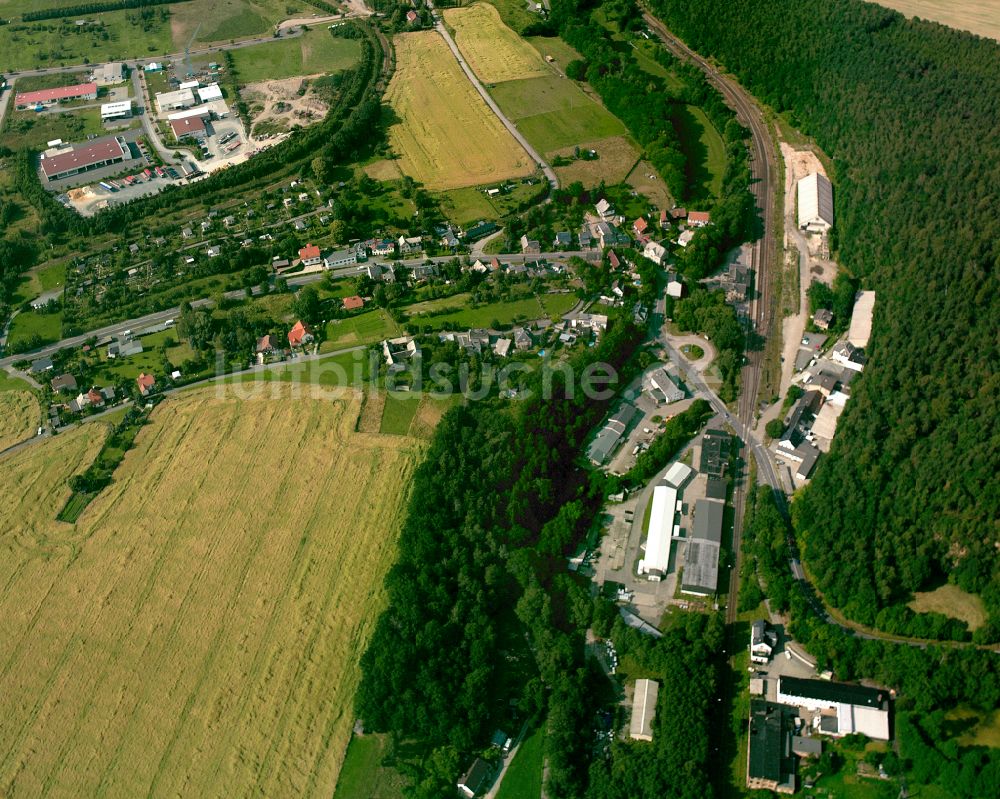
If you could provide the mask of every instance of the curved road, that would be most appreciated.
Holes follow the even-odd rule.
[[[529,143],[516,127],[505,115],[489,94],[463,58],[453,38],[431,5],[435,20],[435,28],[444,39],[448,45],[463,71],[486,103],[505,127],[524,149],[528,154],[541,168],[553,189],[559,189],[558,177],[551,167]]]

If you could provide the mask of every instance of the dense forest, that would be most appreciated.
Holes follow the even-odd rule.
[[[946,579],[982,596],[992,617],[977,633],[977,640],[996,640],[1000,633],[1000,497],[996,476],[1000,462],[1000,375],[996,334],[1000,320],[997,267],[1000,256],[1000,218],[996,213],[1000,180],[1000,45],[856,0],[776,2],[769,0],[653,0],[654,11],[692,47],[719,60],[755,94],[811,136],[833,157],[837,176],[835,243],[841,263],[878,294],[868,365],[841,420],[833,447],[793,511],[807,560],[827,600],[857,620],[904,630],[915,620],[903,606],[915,590],[932,588]]]

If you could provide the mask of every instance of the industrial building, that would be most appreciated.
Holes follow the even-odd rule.
[[[619,409],[608,421],[592,442],[588,450],[588,456],[593,463],[599,466],[603,464],[611,453],[617,446],[636,413],[636,407],[628,403],[624,403]]]
[[[169,123],[175,137],[179,141],[185,138],[192,138],[198,140],[206,139],[207,131],[204,120],[199,116],[191,116],[180,119],[170,119]]]
[[[96,140],[77,148],[71,146],[55,150],[49,150],[42,154],[40,164],[44,176],[49,181],[64,178],[90,170],[124,161],[132,158],[130,149],[124,138],[119,136]]]
[[[659,685],[658,681],[647,679],[639,679],[635,681],[629,736],[634,740],[653,741],[653,729],[652,725],[655,714]]]
[[[680,400],[685,397],[685,392],[679,388],[670,375],[664,367],[660,367],[650,374],[651,391],[655,399],[659,402],[672,403]]]
[[[205,103],[223,99],[223,95],[221,90],[217,83],[214,83],[207,86],[196,89],[199,97],[202,103]]]
[[[797,183],[798,195],[798,225],[800,229],[811,232],[824,233],[834,226],[834,211],[832,185],[827,177],[818,173],[813,173],[801,179]]]
[[[189,108],[195,104],[194,94],[190,88],[184,89],[183,88],[175,91],[156,94],[155,99],[156,105],[159,113],[162,114],[172,111]]]
[[[103,122],[130,118],[132,115],[132,103],[130,99],[124,101],[101,104],[101,118]]]
[[[751,701],[747,771],[747,787],[752,790],[768,790],[780,793],[794,793],[796,785],[796,759],[792,751],[792,738],[795,713],[793,708],[753,698]]]
[[[674,523],[679,503],[677,499],[677,489],[672,486],[661,484],[654,488],[645,553],[644,557],[639,561],[639,574],[646,574],[650,581],[660,581],[668,572],[671,541],[672,537],[679,534],[679,529]]]
[[[698,500],[695,506],[694,522],[685,553],[684,569],[681,587],[683,593],[704,596],[710,596],[716,592],[718,583],[718,567],[722,533],[722,525],[725,506],[723,502],[703,498]]]
[[[866,348],[869,342],[872,328],[875,291],[864,291],[858,293],[854,305],[847,340],[853,346],[859,348]]]
[[[101,85],[113,85],[122,83],[126,79],[125,75],[124,64],[121,62],[110,62],[97,68],[94,73],[94,80]]]
[[[17,94],[15,100],[16,108],[21,109],[37,106],[48,106],[63,101],[80,99],[95,100],[97,96],[97,84],[92,82],[82,84],[41,90]]]
[[[886,690],[829,681],[795,678],[781,675],[778,682],[777,700],[782,703],[817,713],[814,719],[814,727],[820,732],[839,737],[855,733],[860,733],[877,740],[890,740],[889,694]]]
[[[727,468],[731,443],[731,437],[727,432],[709,428],[702,436],[699,471],[710,476],[723,477]]]
[[[679,489],[684,485],[693,472],[692,468],[679,461],[673,464],[668,470],[664,477],[665,482]]]

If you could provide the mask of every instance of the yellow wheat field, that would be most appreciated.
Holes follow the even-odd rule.
[[[399,155],[399,169],[431,190],[444,190],[489,183],[507,178],[530,175],[536,168],[529,157],[489,108],[464,74],[446,43],[435,30],[396,35],[395,40],[397,67],[385,95],[400,121],[390,127],[389,136],[393,150]]]
[[[896,10],[910,17],[917,16],[926,20],[932,20],[962,30],[970,31],[984,37],[1000,40],[1000,0],[876,0],[879,4]]]
[[[50,521],[65,499],[64,481],[75,465],[92,461],[103,432],[94,424],[11,457],[5,468],[0,581],[0,795],[18,797],[332,796],[349,735],[360,656],[382,605],[382,577],[393,559],[401,506],[422,444],[410,438],[354,433],[358,402],[288,397],[289,387],[274,388],[285,397],[252,400],[198,392],[161,404],[116,473],[115,480],[85,512],[76,526]]]
[[[443,13],[445,20],[454,31],[455,42],[469,65],[480,80],[486,83],[492,83],[543,76],[551,73],[535,49],[501,21],[498,11],[494,6],[482,2],[465,8],[446,9]]]
[[[32,436],[39,422],[40,416],[39,405],[34,395],[28,391],[8,391],[0,393],[0,452]]]

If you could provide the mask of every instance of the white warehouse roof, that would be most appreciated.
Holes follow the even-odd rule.
[[[820,232],[828,229],[834,225],[834,211],[832,185],[826,176],[818,173],[813,173],[798,181],[798,228]]]
[[[192,89],[196,89],[199,85],[200,82],[197,80],[190,80],[192,81],[183,82],[178,85],[180,90]]]
[[[194,104],[194,96],[191,89],[180,89],[172,92],[158,93],[155,98],[158,110],[162,112],[190,106]]]
[[[104,118],[126,114],[130,114],[132,109],[132,104],[130,99],[125,101],[106,103],[101,105],[101,116]]]
[[[685,464],[680,462],[675,462],[667,472],[664,478],[666,482],[678,488],[681,487],[691,474],[693,470]]]
[[[221,90],[217,83],[214,83],[205,87],[197,89],[197,92],[203,103],[222,99],[223,95]]]
[[[863,348],[867,347],[871,333],[875,300],[875,291],[863,291],[858,294],[854,304],[848,336],[848,341],[856,347]]]
[[[630,738],[638,740],[652,741],[653,735],[652,723],[655,713],[659,684],[656,680],[645,679],[637,679],[635,685],[632,713],[630,724]]]
[[[659,578],[667,573],[669,564],[670,548],[676,510],[677,490],[672,486],[660,484],[654,488],[649,527],[644,559],[645,570],[652,577]]]

